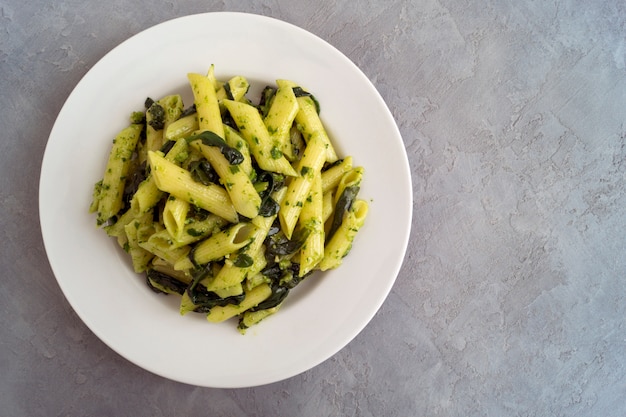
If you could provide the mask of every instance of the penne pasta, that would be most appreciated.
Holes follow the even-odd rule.
[[[300,261],[299,276],[302,277],[314,269],[324,256],[324,239],[325,241],[323,214],[323,202],[322,181],[320,172],[315,172],[312,184],[311,190],[303,206],[299,219],[299,227],[307,229],[309,232],[308,236],[304,243],[300,252]]]
[[[258,305],[271,296],[272,292],[271,287],[267,284],[262,284],[250,290],[245,292],[245,297],[240,304],[233,305],[219,306],[212,308],[207,316],[207,320],[214,323],[221,322],[244,312]]]
[[[279,81],[279,87],[275,95],[267,115],[263,121],[270,135],[270,139],[273,143],[277,143],[282,153],[290,160],[294,160],[295,158],[293,147],[290,140],[290,131],[299,108],[297,100],[292,87],[288,85],[281,86]]]
[[[166,201],[162,214],[163,218],[163,223],[170,237],[174,240],[180,241],[184,232],[184,228],[189,208],[189,202],[175,197],[176,196],[170,196]]]
[[[339,228],[324,248],[324,256],[318,266],[320,270],[324,271],[330,269],[336,268],[341,265],[343,259],[351,250],[353,241],[357,233],[364,223],[368,210],[368,206],[366,202],[362,200],[358,200],[354,202],[352,207],[345,217]]]
[[[236,211],[240,214],[248,218],[254,217],[258,214],[261,203],[261,198],[255,189],[248,174],[238,165],[233,165],[229,163],[218,148],[211,146],[207,146],[195,140],[192,145],[197,146],[200,151],[211,164],[219,176],[229,196]]]
[[[326,161],[331,163],[336,161],[338,158],[333,145],[330,140],[321,120],[319,117],[315,103],[310,96],[303,96],[297,98],[299,110],[296,116],[295,120],[302,132],[307,143],[314,138],[316,138],[324,144],[326,156]]]
[[[97,192],[94,192],[94,200],[98,201],[96,210],[96,203],[92,204],[92,210],[97,211],[97,220],[98,224],[103,224],[108,221],[122,209],[123,203],[123,193],[127,178],[132,162],[132,156],[135,149],[141,133],[143,129],[142,125],[136,124],[132,124],[117,134],[114,140],[102,181],[96,186]]]
[[[215,234],[201,242],[195,246],[192,255],[192,261],[196,264],[205,264],[212,261],[218,260],[236,251],[249,244],[253,238],[256,228],[250,223],[238,223],[233,226],[225,230]]]
[[[325,143],[317,138],[313,138],[306,147],[302,158],[299,163],[299,176],[291,180],[288,186],[287,193],[280,206],[279,216],[282,227],[287,237],[291,237],[301,211],[305,200],[309,194],[315,173],[320,171],[325,161],[326,156]]]
[[[132,112],[131,125],[116,135],[102,180],[95,184],[89,211],[97,214],[96,221],[128,254],[135,272],[145,274],[147,285],[154,291],[180,298],[179,313],[183,315],[189,312],[204,314],[209,322],[220,322],[235,317],[239,319],[237,328],[242,333],[279,310],[290,291],[315,271],[337,268],[351,249],[355,236],[363,226],[369,207],[365,201],[357,198],[364,175],[363,167],[354,167],[351,155],[339,158],[320,117],[318,101],[295,82],[285,79],[276,80],[276,86],[265,86],[258,106],[248,99],[249,81],[241,74],[220,82],[212,64],[205,75],[191,72],[186,75],[194,106],[185,110],[181,94],[168,95],[156,101],[147,98],[145,112]]]
[[[242,136],[247,142],[250,148],[251,153],[254,157],[260,168],[266,171],[279,173],[288,176],[297,176],[296,172],[289,162],[282,153],[280,143],[272,139],[257,109],[246,103],[229,100],[224,100],[224,105],[234,120]]]
[[[215,214],[231,222],[238,222],[238,215],[227,192],[223,188],[213,184],[208,185],[204,185],[193,180],[191,174],[186,170],[169,161],[162,156],[154,152],[148,152],[148,158],[157,187],[162,191],[170,194],[174,196]]]

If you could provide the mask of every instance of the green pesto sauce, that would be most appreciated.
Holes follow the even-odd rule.
[[[282,151],[277,147],[275,145],[271,150],[271,157],[274,159],[280,159],[283,155]]]
[[[193,228],[189,228],[187,231],[187,234],[194,237],[198,237],[202,235],[202,232],[197,230]]]

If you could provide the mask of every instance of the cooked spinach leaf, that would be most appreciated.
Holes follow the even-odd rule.
[[[196,140],[201,140],[204,145],[209,146],[217,147],[231,165],[237,165],[243,162],[244,158],[242,154],[236,149],[231,147],[218,135],[210,131],[205,131],[196,135],[192,135],[186,139],[190,143]]]

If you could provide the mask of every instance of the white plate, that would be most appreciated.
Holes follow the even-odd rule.
[[[128,360],[156,374],[188,384],[213,387],[242,387],[266,384],[297,375],[328,359],[352,340],[374,316],[391,289],[403,261],[411,225],[412,193],[410,173],[405,149],[393,117],[373,85],[352,62],[332,46],[301,28],[267,17],[237,13],[207,13],[179,18],[157,25],[130,38],[107,54],[85,75],[68,98],[53,127],[43,159],[40,183],[40,221],[49,261],[64,295],[86,325],[105,343]],[[186,76],[188,72],[205,72],[214,63],[218,79],[244,74],[258,89],[280,77],[295,80],[315,94],[322,106],[321,115],[340,155],[352,155],[355,163],[367,169],[360,196],[371,202],[368,218],[344,264],[337,270],[313,275],[292,292],[280,312],[249,330],[245,336],[238,334],[235,321],[212,325],[198,314],[179,316],[176,297],[157,295],[148,289],[143,278],[133,272],[126,256],[106,234],[95,226],[95,215],[88,213],[93,185],[102,175],[113,136],[127,124],[130,112],[142,109],[144,98],[182,92],[187,105],[192,103]]]

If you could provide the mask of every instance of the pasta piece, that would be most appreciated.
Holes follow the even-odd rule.
[[[261,203],[261,198],[254,187],[248,174],[237,165],[231,165],[218,148],[211,146],[207,146],[197,141],[193,141],[192,146],[196,145],[218,174],[229,196],[236,211],[247,218],[255,217],[259,211]]]
[[[231,99],[235,101],[240,101],[244,99],[247,92],[250,86],[248,80],[244,77],[239,75],[231,78],[218,89],[217,88],[216,95],[219,103],[226,99]]]
[[[280,304],[275,307],[256,311],[245,311],[238,325],[238,330],[244,335],[247,329],[257,324],[264,319],[278,312],[282,304]]]
[[[272,292],[271,287],[266,284],[262,284],[250,290],[245,292],[245,298],[237,305],[232,305],[213,307],[207,315],[207,320],[210,322],[221,322],[240,314],[247,310],[256,306],[271,296]]]
[[[198,74],[190,73],[188,79],[191,85],[194,97],[194,102],[196,107],[199,130],[208,130],[213,132],[222,138],[224,137],[222,121],[219,105],[216,94],[214,85],[209,77]]]
[[[249,104],[228,100],[224,100],[224,105],[230,113],[238,127],[241,134],[248,143],[251,152],[260,168],[266,171],[274,172],[289,176],[297,176],[296,172],[283,154],[280,148],[280,143],[271,140],[269,133],[257,109]]]
[[[299,110],[296,116],[295,120],[302,132],[307,143],[314,138],[318,138],[324,145],[326,156],[326,161],[330,163],[335,162],[338,158],[336,152],[318,115],[316,106],[312,98],[308,96],[297,97],[297,99],[299,106]]]
[[[266,217],[258,216],[250,221],[255,228],[251,236],[251,240],[250,244],[246,246],[233,258],[226,261],[224,266],[211,282],[207,284],[207,289],[211,291],[217,291],[222,289],[231,287],[242,282],[247,276],[255,274],[260,271],[265,267],[266,263],[263,244],[277,215]],[[272,194],[275,201],[280,202],[284,196],[286,190],[284,187]],[[246,256],[247,262],[241,260]]]
[[[157,153],[153,152],[148,152],[148,158],[157,187],[162,191],[166,192],[197,206],[213,213],[235,224],[238,220],[238,215],[227,192],[222,187],[212,184],[208,185],[204,185],[193,180],[190,172],[176,165]]]
[[[188,272],[184,271],[178,271],[174,269],[172,265],[160,258],[154,258],[151,264],[151,268],[157,271],[170,276],[184,283],[189,284],[192,282],[192,276]]]
[[[105,226],[104,229],[109,236],[119,238],[125,235],[125,226],[131,222],[140,215],[139,211],[137,210],[131,205],[131,207],[119,217],[115,223],[111,225]]]
[[[206,238],[214,233],[219,232],[221,228],[228,224],[226,220],[216,215],[211,214],[206,219],[202,220],[187,219],[180,236],[172,241],[175,247],[179,247],[192,244]]]
[[[300,254],[300,261],[299,276],[302,277],[311,271],[321,260],[324,256],[324,242],[325,236],[324,232],[323,211],[323,197],[321,173],[315,171],[310,193],[303,206],[299,219],[299,224],[301,228],[308,229],[310,232],[301,249]]]
[[[189,136],[194,132],[198,130],[199,128],[196,114],[192,114],[181,118],[173,122],[166,128],[165,132],[164,137],[166,141],[171,140],[175,140]]]
[[[327,221],[331,216],[333,212],[334,203],[334,196],[333,191],[324,192],[322,204],[323,208],[322,211],[323,215],[322,216],[323,222],[325,225]]]
[[[242,170],[238,165],[232,165],[225,157],[219,149],[196,141],[195,144],[217,172],[231,199],[236,211],[246,217],[251,218],[257,216],[261,203],[261,199],[254,187],[247,173]],[[225,136],[218,100],[212,83],[208,77],[204,77],[198,74],[189,74],[188,78],[192,84],[197,113],[198,124],[200,131],[207,130],[213,132],[222,140]]]
[[[325,193],[332,189],[336,188],[344,174],[352,169],[352,156],[347,157],[337,161],[330,167],[322,172],[322,189],[324,193]]]
[[[255,228],[251,223],[238,223],[229,228],[213,235],[205,240],[196,245],[193,251],[193,261],[197,264],[205,264],[212,261],[220,259],[232,253],[249,244],[254,236]]]
[[[280,206],[279,217],[282,228],[286,236],[290,239],[305,200],[309,194],[314,173],[320,171],[325,161],[326,155],[326,148],[324,142],[315,136],[308,144],[299,163],[300,176],[292,179],[288,186],[287,193]]]
[[[352,243],[357,233],[364,223],[368,210],[368,204],[363,200],[356,200],[353,204],[351,209],[346,215],[338,230],[334,234],[326,246],[324,252],[324,257],[319,264],[320,270],[324,271],[330,269],[337,268],[342,262],[344,257],[348,254],[352,247]]]
[[[351,187],[360,187],[361,182],[364,174],[364,170],[363,167],[355,167],[346,172],[341,178],[337,186],[335,197],[335,204],[340,197],[345,189]]]
[[[293,147],[290,140],[290,131],[299,108],[297,100],[292,88],[287,85],[281,87],[279,83],[279,87],[275,95],[267,115],[264,119],[264,123],[270,135],[270,140],[274,143],[278,143],[282,152],[290,161],[295,159]]]
[[[163,223],[172,240],[180,240],[184,231],[184,227],[189,209],[189,202],[179,199],[174,196],[170,196],[167,200],[164,207],[162,215],[163,219]]]
[[[153,234],[145,241],[139,241],[138,243],[140,247],[152,253],[165,261],[170,265],[174,265],[178,260],[187,256],[190,250],[190,247],[173,247],[166,231],[164,230],[165,233],[159,232]]]
[[[99,191],[95,197],[98,201],[97,210],[97,220],[98,224],[103,224],[114,216],[118,214],[123,205],[123,194],[129,169],[132,163],[131,159],[144,126],[137,124],[132,124],[117,134],[114,140],[102,181],[99,187]],[[94,203],[91,207],[95,207]]]
[[[125,226],[124,230],[127,240],[126,250],[131,257],[133,268],[136,273],[140,273],[146,271],[151,261],[154,257],[154,254],[146,250],[140,246],[140,242],[146,241],[154,231],[154,228],[152,224],[152,213],[148,212],[141,216],[136,218]]]
[[[159,190],[156,184],[154,177],[151,175],[139,185],[138,189],[134,195],[131,202],[131,207],[139,213],[143,213],[154,207],[164,195],[163,191]],[[165,156],[166,161],[181,163],[188,155],[187,142],[183,139],[178,139]]]
[[[252,165],[252,161],[248,144],[239,134],[236,130],[231,127],[227,125],[224,125],[224,139],[227,144],[231,147],[237,150],[241,153],[243,157],[243,161],[239,165],[240,169],[252,180],[256,174],[253,170]]]

